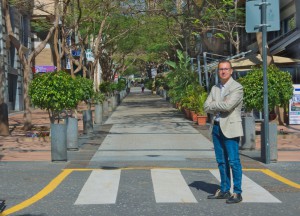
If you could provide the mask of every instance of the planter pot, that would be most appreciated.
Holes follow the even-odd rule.
[[[67,149],[70,150],[78,150],[78,120],[77,118],[73,118],[69,117],[66,119],[67,131]]]
[[[265,145],[265,141],[264,122],[262,122],[261,125],[261,158],[264,163],[265,163],[269,160],[267,160],[267,154],[269,157],[270,162],[277,162],[278,157],[278,153],[277,134],[277,123],[269,123],[269,132],[268,136],[269,142],[269,146],[268,150],[267,147]]]
[[[208,116],[197,116],[197,121],[198,125],[206,125],[207,117]]]
[[[255,135],[255,118],[252,116],[244,116],[246,117],[242,117],[242,125],[244,133],[244,136],[241,137],[241,149],[255,149]]]
[[[184,113],[186,118],[189,119],[190,119],[190,110],[186,108],[184,108]]]
[[[112,112],[113,110],[113,101],[112,97],[108,99],[108,112]]]
[[[116,95],[117,105],[120,105],[121,101],[121,93],[119,93]]]
[[[66,133],[67,135],[67,129],[66,124],[51,124],[51,160],[54,161],[67,161],[67,138]]]
[[[109,115],[108,106],[108,100],[105,100],[103,103],[103,114],[104,116],[108,116]]]
[[[277,118],[277,114],[273,111],[272,110],[269,114],[269,121],[272,121],[276,119]]]
[[[163,92],[163,97],[166,101],[167,99],[167,91],[166,90],[162,90]]]
[[[96,104],[95,107],[95,124],[102,124],[103,114],[103,105],[101,104]]]
[[[84,110],[83,113],[83,133],[85,134],[92,133],[93,131],[93,127],[92,112],[91,110]]]
[[[191,115],[191,118],[193,122],[197,122],[197,113],[194,111],[190,111]]]

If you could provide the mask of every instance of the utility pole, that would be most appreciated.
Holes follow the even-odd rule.
[[[267,4],[266,0],[263,0],[261,4],[262,22],[261,26],[262,30],[262,42],[263,50],[262,48],[263,56],[263,87],[264,107],[264,139],[265,147],[264,145],[265,151],[265,156],[264,154],[265,159],[265,163],[268,164],[270,163],[270,154],[269,133],[269,118],[268,97],[268,88],[267,67],[267,18],[267,14],[266,16],[267,10]]]
[[[267,31],[276,31],[280,30],[280,21],[279,4],[279,0],[274,0],[270,1],[270,3],[265,0],[247,0],[246,5],[246,32],[249,33],[262,32],[262,48],[263,70],[263,98],[264,110],[263,108],[264,121],[262,127],[262,141],[261,156],[263,160],[266,164],[270,164],[270,151],[269,128],[269,118],[268,95],[268,89],[267,66]]]

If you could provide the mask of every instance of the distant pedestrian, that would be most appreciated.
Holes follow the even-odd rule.
[[[142,93],[144,93],[144,87],[145,89],[144,84],[145,83],[142,83],[141,86]]]
[[[216,193],[207,197],[209,199],[225,199],[228,204],[238,203],[242,201],[242,197],[241,195],[242,191],[241,187],[242,183],[242,168],[239,156],[239,140],[243,133],[241,116],[241,112],[243,97],[243,87],[232,78],[233,70],[230,61],[220,61],[218,67],[218,73],[221,83],[213,86],[204,106],[205,111],[213,115],[212,122],[212,136],[216,159],[220,174],[221,182],[220,189],[216,191]],[[230,193],[231,181],[230,168],[231,168],[233,179],[233,194]]]

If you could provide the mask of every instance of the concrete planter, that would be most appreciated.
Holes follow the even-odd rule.
[[[108,99],[108,112],[112,112],[113,110],[113,101],[112,97]]]
[[[51,160],[54,161],[67,161],[67,138],[66,133],[67,135],[67,129],[66,124],[51,124]]]
[[[103,103],[103,114],[104,116],[108,116],[109,115],[108,106],[108,100],[105,100]]]
[[[78,119],[76,118],[69,117],[66,119],[67,131],[67,149],[70,150],[78,150]]]
[[[117,104],[116,102],[117,106],[120,105],[121,101],[121,93],[117,93],[119,94],[116,94],[116,98]]]
[[[269,142],[269,153],[267,153],[268,150],[264,144],[265,133],[264,130],[264,122],[262,122],[261,125],[261,158],[264,163],[267,162],[267,155],[269,154],[269,158],[270,162],[277,162],[278,158],[278,154],[277,135],[277,124],[275,123],[269,123],[269,132],[268,136]]]
[[[241,149],[247,150],[254,149],[255,149],[255,118],[252,116],[245,116],[247,117],[242,117],[242,125],[244,133],[244,135],[241,139]]]
[[[91,110],[84,110],[83,113],[83,133],[85,134],[92,133],[93,131],[93,127],[92,112]]]
[[[95,107],[95,124],[102,124],[103,118],[103,104],[96,104]]]

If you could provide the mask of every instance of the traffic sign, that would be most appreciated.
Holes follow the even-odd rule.
[[[262,14],[261,8],[262,0],[248,0],[246,3],[246,32],[249,33],[255,33],[261,31],[262,18],[261,14]],[[267,18],[267,31],[276,31],[280,30],[280,15],[279,0],[269,0],[269,2],[267,2],[267,10],[266,14]]]

